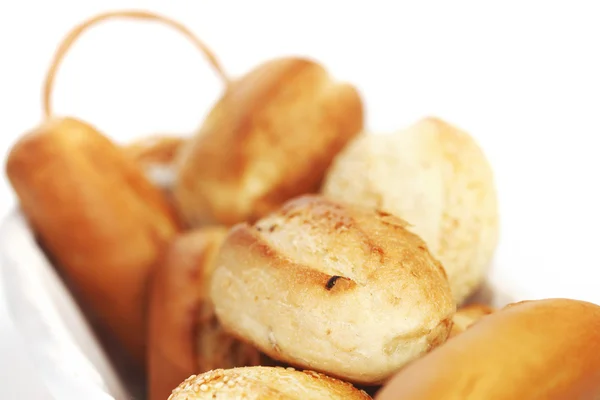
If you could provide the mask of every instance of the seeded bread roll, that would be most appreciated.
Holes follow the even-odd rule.
[[[264,63],[231,84],[207,117],[199,132],[182,149],[179,156],[174,193],[178,206],[189,225],[218,224],[231,225],[248,220],[253,221],[278,207],[290,198],[307,193],[316,193],[319,189],[326,171],[335,156],[363,128],[363,108],[360,96],[353,86],[334,80],[320,64],[309,60],[298,58],[279,58]]]
[[[463,332],[483,317],[494,312],[492,307],[482,304],[471,304],[467,306],[459,308],[453,318],[453,324],[450,336],[451,338]]]
[[[517,303],[506,307],[482,319],[462,333],[399,372],[376,396],[376,400],[427,400],[431,399],[456,400],[513,400],[517,399],[538,400],[600,400],[600,306],[586,302],[564,299],[547,299]]]
[[[225,332],[215,316],[213,307],[208,295],[208,287],[213,270],[215,257],[227,233],[227,229],[222,227],[212,227],[187,232],[180,235],[172,242],[156,270],[151,283],[149,310],[148,396],[150,400],[164,400],[180,382],[191,375],[219,368],[229,368],[260,364],[260,353],[252,346],[238,340]]]
[[[292,368],[270,367],[248,367],[225,370],[221,369],[212,371],[196,376],[191,376],[172,392],[168,400],[201,400],[205,399],[236,400],[240,399],[253,400],[320,400],[325,399],[338,400],[368,400],[372,398],[364,392],[355,388],[351,384],[311,371],[297,371]]]
[[[473,138],[466,133],[436,118],[427,118],[406,129],[390,135],[363,134],[352,142],[334,161],[325,179],[322,192],[327,196],[371,207],[377,207],[404,219],[412,225],[410,229],[424,239],[433,255],[439,259],[446,270],[455,300],[460,304],[481,284],[492,258],[498,239],[498,215],[496,194],[492,170],[484,154]]]
[[[258,221],[254,226],[239,224],[231,230],[220,251],[213,277],[211,294],[217,315],[226,328],[249,340],[272,358],[362,384],[380,383],[405,364],[447,340],[455,307],[443,268],[430,254],[422,240],[407,230],[403,220],[386,213],[332,201],[319,196],[303,196],[287,203],[278,211]]]

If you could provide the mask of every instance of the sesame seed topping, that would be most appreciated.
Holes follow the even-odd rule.
[[[224,383],[222,382],[217,382],[214,386],[217,390],[222,388],[224,385]]]
[[[206,392],[208,390],[208,386],[205,384],[201,384],[203,385],[199,385],[201,386],[199,387],[201,391]]]

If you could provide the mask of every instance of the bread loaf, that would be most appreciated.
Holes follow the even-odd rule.
[[[150,400],[165,400],[174,387],[191,375],[205,372],[214,369],[256,365],[260,364],[260,353],[251,345],[244,343],[225,333],[215,315],[208,293],[210,279],[214,266],[214,259],[227,233],[227,229],[222,227],[212,227],[187,232],[175,238],[157,267],[152,280],[149,300],[148,395]]]
[[[297,371],[292,368],[270,367],[249,367],[226,370],[215,370],[196,376],[192,376],[186,380],[172,392],[168,400],[198,400],[209,399],[232,400],[244,399],[251,400],[320,400],[324,399],[339,400],[368,400],[372,398],[365,393],[355,388],[351,384],[311,371]]]
[[[463,332],[483,317],[494,312],[494,308],[483,304],[471,304],[464,307],[459,308],[453,317],[453,324],[450,337],[453,337]]]
[[[363,128],[363,112],[361,100],[356,90],[348,84],[334,82],[322,66],[309,60],[297,58],[282,58],[266,62],[231,84],[208,116],[201,129],[190,142],[182,148],[178,163],[177,177],[174,191],[178,206],[190,226],[219,223],[229,225],[248,220],[254,220],[277,208],[285,201],[298,195],[317,192],[327,169],[335,155]]]
[[[480,286],[491,261],[498,239],[498,214],[496,193],[492,170],[484,154],[473,138],[463,131],[435,118],[427,118],[404,130],[388,135],[363,134],[352,142],[335,160],[327,175],[322,191],[327,196],[371,207],[376,207],[401,217],[412,225],[410,229],[424,239],[433,255],[439,259],[446,270],[456,303],[461,303]]]
[[[255,225],[239,224],[231,230],[217,258],[211,293],[217,315],[226,328],[249,340],[271,357],[295,365],[316,370],[357,383],[371,384],[380,383],[405,364],[444,342],[448,336],[455,307],[443,268],[430,254],[422,240],[407,230],[404,221],[387,213],[333,201],[319,196],[304,196],[288,202],[278,211],[258,221]]]
[[[18,197],[20,205],[42,243],[86,309],[99,317],[105,329],[115,335],[141,365],[145,354],[146,327],[144,319],[147,277],[164,247],[179,230],[179,224],[161,191],[147,180],[139,166],[106,137],[84,122],[72,118],[54,119],[48,121],[19,140],[10,151],[6,166],[7,175]]]
[[[123,150],[127,156],[133,159],[144,167],[159,165],[160,166],[171,167],[178,153],[185,143],[187,138],[165,135],[153,136],[140,139],[123,146]]]
[[[600,398],[600,307],[594,304],[574,300],[560,299],[547,299],[514,304],[485,317],[462,333],[408,366],[394,377],[377,395],[376,400],[426,400],[433,399],[456,400],[512,400],[516,399],[539,400],[595,400]]]

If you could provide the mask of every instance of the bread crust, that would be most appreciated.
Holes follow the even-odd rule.
[[[177,219],[160,190],[149,182],[138,165],[123,154],[118,147],[88,124],[72,118],[50,120],[20,139],[12,148],[6,163],[6,172],[19,200],[20,205],[43,245],[56,261],[56,265],[86,309],[98,316],[107,330],[115,334],[141,365],[145,354],[145,320],[146,284],[149,273],[163,248],[180,228]]]
[[[292,368],[270,367],[248,367],[225,370],[221,369],[208,372],[204,374],[190,377],[174,390],[168,400],[196,400],[209,399],[232,400],[242,399],[253,400],[319,400],[323,399],[342,400],[368,400],[372,398],[365,393],[355,388],[350,384],[312,371],[297,371]]]
[[[493,313],[496,309],[484,304],[469,304],[469,305],[459,308],[453,317],[453,324],[450,336],[451,338],[463,332],[486,315]]]
[[[485,317],[465,331],[421,359],[411,364],[398,374],[377,396],[377,400],[413,400],[422,399],[473,400],[477,399],[504,400],[522,399],[535,400],[594,400],[600,398],[600,306],[586,302],[564,299],[548,299],[516,303]]]
[[[211,227],[186,232],[175,238],[169,247],[154,273],[151,285],[149,304],[148,371],[148,394],[150,400],[165,400],[174,388],[187,377],[214,369],[256,365],[260,364],[260,353],[252,346],[242,342],[225,333],[215,316],[208,289],[216,255],[227,233],[227,229],[223,227]]]
[[[157,136],[146,137],[135,141],[126,145],[122,148],[126,155],[134,160],[144,167],[156,165],[172,166],[172,164],[187,138],[173,136],[171,135],[155,135]]]
[[[253,342],[256,346],[271,357],[300,367],[313,369],[357,383],[368,384],[380,383],[407,362],[418,357],[446,340],[455,308],[443,268],[429,253],[423,241],[406,229],[406,222],[387,213],[332,201],[320,196],[302,196],[287,203],[278,211],[258,221],[254,226],[239,224],[231,230],[218,256],[212,283],[211,295],[218,316],[226,328]]]
[[[334,83],[322,66],[310,60],[298,58],[280,58],[264,63],[230,85],[208,116],[201,129],[182,150],[179,159],[174,194],[180,208],[190,226],[217,223],[232,225],[239,222],[255,220],[278,207],[287,200],[298,195],[317,192],[325,172],[334,157],[363,127],[363,109],[360,97],[355,88],[345,83]]]
[[[426,118],[405,129],[389,135],[363,134],[350,143],[335,159],[326,176],[322,191],[327,196],[371,207],[377,207],[405,219],[412,225],[411,229],[425,240],[433,254],[439,259],[446,269],[455,300],[459,304],[463,303],[481,284],[490,264],[498,241],[499,231],[497,198],[492,169],[485,155],[474,139],[467,133],[437,118]]]

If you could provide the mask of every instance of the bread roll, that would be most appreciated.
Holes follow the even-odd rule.
[[[327,169],[335,155],[363,128],[363,112],[361,100],[356,90],[348,84],[334,82],[321,65],[311,61],[297,58],[281,58],[264,63],[237,81],[231,84],[210,113],[197,135],[181,151],[174,194],[180,209],[190,226],[219,223],[229,225],[258,218],[275,209],[287,200],[298,195],[317,192]]]
[[[492,258],[498,239],[498,215],[496,194],[492,170],[484,154],[472,137],[466,133],[438,119],[427,118],[405,130],[389,135],[377,135],[365,134],[354,140],[335,160],[326,177],[322,192],[327,196],[357,203],[365,206],[376,207],[401,217],[412,225],[411,229],[425,240],[431,252],[439,259],[446,270],[456,302],[461,303],[480,285]]]
[[[383,381],[407,362],[424,354],[447,339],[455,307],[443,268],[429,253],[423,241],[406,229],[404,221],[386,213],[332,201],[319,196],[303,196],[289,202],[276,212],[258,221],[255,225],[239,224],[231,230],[218,256],[213,277],[211,294],[217,315],[226,328],[249,340],[271,357],[295,365],[316,370],[357,383],[375,384]]]
[[[169,248],[154,274],[151,285],[149,314],[148,393],[150,400],[166,399],[174,387],[191,375],[219,368],[228,368],[260,364],[260,353],[255,348],[236,339],[224,332],[215,316],[212,304],[208,296],[208,289],[216,254],[227,233],[227,229],[222,227],[212,227],[186,232],[175,239]]]
[[[106,330],[114,334],[141,364],[145,353],[145,291],[148,274],[166,243],[175,235],[179,228],[176,219],[160,191],[148,181],[137,164],[124,155],[121,149],[86,123],[72,118],[50,120],[20,139],[11,150],[6,165],[7,175],[18,197],[22,209],[62,274],[66,277],[86,310],[91,309],[101,320]]]
[[[549,299],[545,300],[523,302],[507,307],[484,318],[464,332],[404,369],[378,393],[377,400],[423,400],[427,399],[462,400],[478,399],[505,400],[525,399],[530,400],[595,400],[600,398],[600,307],[590,303],[564,299]]]
[[[490,314],[495,311],[492,307],[482,304],[471,304],[458,309],[453,318],[453,324],[450,336],[451,338],[463,332],[480,319],[485,316]]]
[[[351,384],[311,371],[297,371],[292,368],[270,367],[247,367],[225,370],[219,369],[196,376],[191,376],[172,392],[168,400],[196,400],[209,399],[232,400],[242,399],[253,400],[320,400],[324,399],[355,400],[368,400],[372,398],[365,393],[355,388]]]
[[[171,167],[178,153],[185,143],[186,139],[181,137],[169,136],[166,135],[162,136],[154,136],[140,139],[123,146],[123,150],[127,156],[133,159],[144,167],[158,165],[167,167]]]

